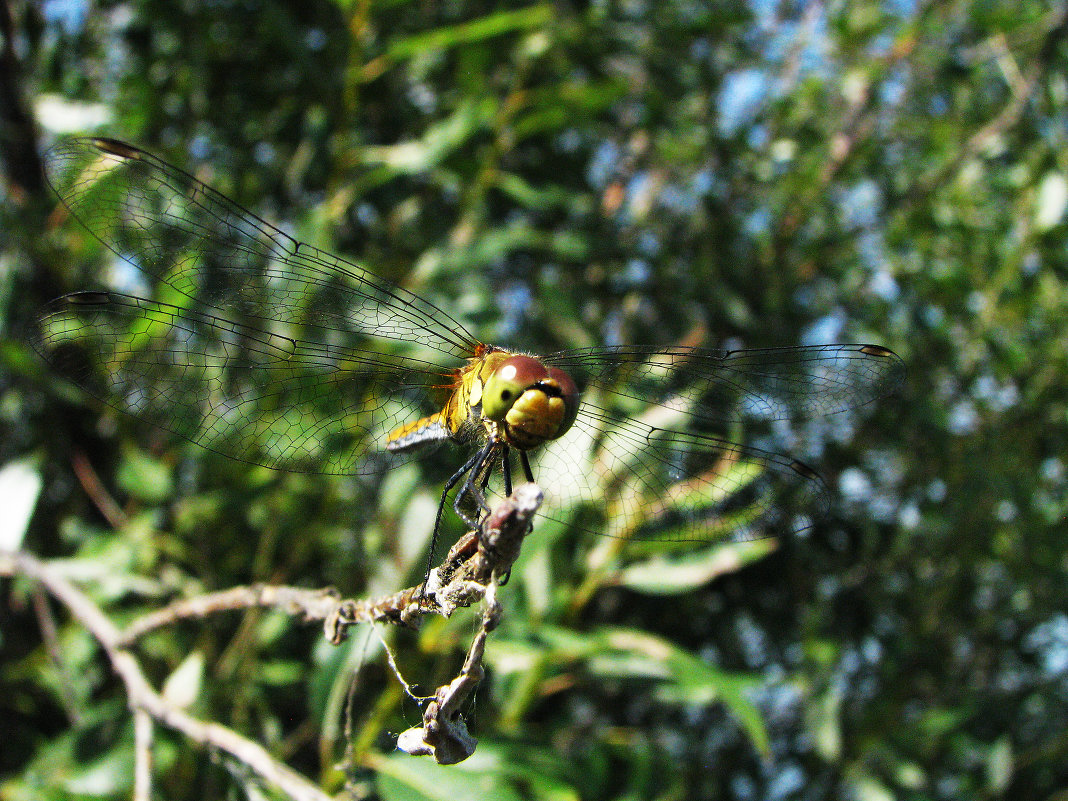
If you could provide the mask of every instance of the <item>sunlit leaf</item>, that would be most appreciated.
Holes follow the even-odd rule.
[[[40,492],[42,485],[40,474],[28,461],[12,461],[0,467],[0,507],[5,511],[0,517],[0,551],[14,552],[20,548]]]
[[[688,592],[707,584],[718,576],[736,571],[774,551],[778,545],[773,538],[746,542],[733,543],[703,548],[692,553],[680,556],[654,556],[639,562],[632,563],[620,570],[616,578],[617,583],[634,591],[652,595],[675,595]]]
[[[164,683],[162,693],[165,700],[170,704],[181,709],[186,709],[192,706],[201,695],[204,678],[205,662],[203,653],[193,650],[168,677]]]

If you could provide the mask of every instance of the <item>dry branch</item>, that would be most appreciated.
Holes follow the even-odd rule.
[[[187,619],[201,619],[218,612],[267,607],[310,621],[323,621],[328,640],[336,644],[344,640],[350,626],[363,622],[385,622],[414,626],[424,614],[450,615],[457,609],[485,599],[482,623],[458,677],[438,689],[424,714],[423,726],[404,733],[398,745],[410,753],[431,755],[443,765],[460,761],[472,753],[476,742],[468,733],[458,711],[483,676],[481,663],[487,634],[496,626],[501,614],[495,588],[511,568],[543,495],[535,484],[523,484],[497,506],[476,530],[461,538],[424,584],[375,600],[342,599],[333,589],[310,590],[283,586],[253,585],[184,599],[138,619],[121,631],[98,605],[74,585],[59,568],[24,552],[0,554],[0,575],[20,575],[34,580],[49,596],[61,603],[101,646],[124,685],[135,724],[135,799],[151,798],[152,741],[156,722],[180,732],[195,743],[225,753],[297,801],[325,801],[329,796],[256,743],[217,723],[196,719],[166,699],[150,685],[131,647],[144,634]]]
[[[0,556],[0,575],[21,575],[37,581],[56,600],[60,602],[100,645],[110,660],[113,669],[125,686],[129,706],[136,716],[140,712],[181,733],[199,745],[213,748],[248,766],[257,776],[274,785],[297,801],[327,801],[330,797],[305,778],[269,754],[262,746],[221,725],[197,719],[167,701],[150,685],[133,653],[126,649],[125,639],[118,628],[92,600],[78,589],[55,567],[23,552]],[[143,734],[138,737],[138,751],[148,751],[150,745],[143,743]],[[138,786],[143,787],[148,778],[138,778]],[[143,761],[146,757],[143,752],[138,758]]]

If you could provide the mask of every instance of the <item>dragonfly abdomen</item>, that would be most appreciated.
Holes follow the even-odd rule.
[[[430,442],[438,442],[445,439],[449,439],[452,435],[445,422],[445,416],[442,411],[399,427],[388,435],[385,447],[390,452],[405,452],[419,447]]]

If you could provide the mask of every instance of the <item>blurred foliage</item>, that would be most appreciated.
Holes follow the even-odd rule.
[[[144,145],[288,229],[462,312],[484,339],[544,350],[604,343],[778,345],[870,340],[894,348],[910,364],[907,389],[856,416],[817,421],[790,433],[794,452],[819,466],[840,491],[836,517],[771,553],[634,554],[613,542],[571,538],[561,525],[538,527],[505,589],[506,622],[491,640],[491,672],[468,717],[481,745],[469,763],[447,769],[388,751],[419,713],[402,695],[373,636],[331,649],[316,630],[265,612],[192,623],[149,636],[140,647],[154,682],[187,701],[191,712],[233,726],[330,789],[357,798],[1056,798],[1068,786],[1068,553],[1065,546],[1068,427],[1068,88],[1065,8],[1038,2],[689,3],[682,0],[505,5],[354,0],[97,3],[54,0],[43,4],[10,3],[22,73],[8,75],[35,112],[41,149],[62,132],[93,130]],[[19,334],[37,306],[59,292],[95,286],[112,265],[78,227],[60,224],[52,198],[23,184],[4,151],[0,212],[0,462],[43,481],[24,546],[56,558],[121,622],[178,596],[255,581],[338,586],[345,594],[379,594],[410,583],[424,564],[427,517],[451,462],[440,458],[396,472],[380,487],[350,479],[276,473],[227,461],[105,410],[47,372]],[[34,587],[5,580],[0,615],[0,715],[7,735],[0,756],[0,798],[129,797],[133,736],[121,689],[86,633],[61,615],[51,652],[42,642]],[[216,798],[256,793],[247,774],[161,730],[155,754],[160,796]],[[427,689],[454,675],[473,626],[470,614],[412,632],[387,631],[405,676]],[[356,671],[350,752],[342,726],[348,679]]]

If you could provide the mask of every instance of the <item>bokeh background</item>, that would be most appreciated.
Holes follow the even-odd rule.
[[[62,564],[120,622],[179,596],[261,580],[371,595],[411,584],[424,565],[428,514],[450,463],[434,460],[398,471],[382,484],[250,469],[109,411],[48,372],[18,332],[40,304],[63,291],[98,286],[110,260],[82,230],[62,223],[40,173],[40,152],[64,133],[99,132],[136,143],[191,171],[260,214],[462,313],[482,339],[547,350],[611,343],[771,346],[871,340],[895,349],[909,366],[904,389],[855,415],[810,423],[791,435],[793,445],[836,489],[835,515],[783,547],[703,547],[666,561],[553,530],[531,538],[504,594],[506,621],[490,640],[489,675],[467,716],[480,750],[452,769],[393,752],[396,733],[419,720],[388,668],[378,639],[363,630],[341,649],[326,645],[318,629],[263,611],[184,624],[148,638],[140,648],[152,680],[345,798],[762,799],[1052,799],[1068,797],[1068,541],[1065,450],[1068,439],[1068,18],[1063,4],[1024,2],[565,2],[507,4],[394,0],[3,1],[0,109],[0,459],[7,541]],[[121,686],[91,639],[57,609],[57,649],[43,645],[40,599],[27,581],[0,582],[0,799],[129,798],[134,734]],[[275,798],[238,767],[161,730],[155,753],[160,798]],[[455,675],[475,623],[472,612],[410,632],[384,631],[405,676],[425,690]],[[352,719],[345,731],[345,693],[355,672]]]

